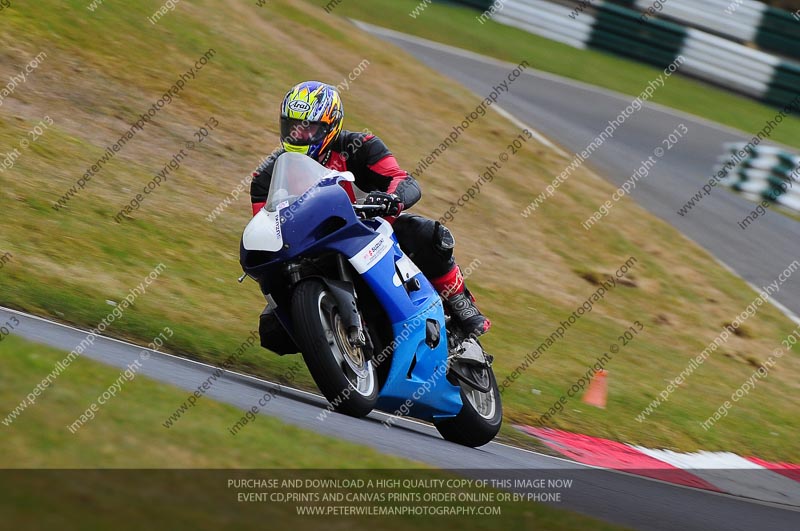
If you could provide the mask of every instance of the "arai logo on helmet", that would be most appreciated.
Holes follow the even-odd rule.
[[[294,100],[288,103],[288,107],[291,111],[303,113],[308,112],[311,108],[310,104],[304,101],[300,100]]]

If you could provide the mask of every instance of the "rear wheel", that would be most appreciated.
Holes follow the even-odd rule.
[[[298,285],[292,298],[292,318],[296,333],[296,340],[311,374],[317,386],[336,411],[355,417],[365,417],[376,405],[378,394],[378,380],[375,367],[367,357],[363,347],[351,345],[336,300],[323,283],[317,280],[307,280]]]
[[[502,406],[498,386],[491,367],[486,367],[479,370],[487,371],[490,384],[489,392],[480,391],[463,381],[459,381],[463,405],[461,411],[454,417],[439,420],[434,422],[437,429],[444,439],[467,446],[476,447],[489,443],[499,432],[502,422]]]

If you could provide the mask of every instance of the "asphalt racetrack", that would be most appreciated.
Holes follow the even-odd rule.
[[[759,528],[774,531],[797,529],[800,513],[798,509],[678,486],[623,473],[590,468],[579,464],[494,442],[478,449],[467,448],[443,440],[432,426],[397,417],[392,428],[385,427],[386,414],[374,411],[367,419],[355,419],[332,412],[323,420],[317,419],[328,404],[323,397],[240,374],[226,373],[208,390],[204,399],[212,399],[231,404],[246,411],[268,392],[278,390],[277,394],[260,413],[274,416],[299,427],[372,447],[382,452],[410,459],[477,478],[544,478],[573,479],[573,485],[554,506],[573,510],[619,524],[642,530],[749,530]],[[215,371],[215,367],[161,353],[154,352],[143,364],[140,374],[192,392]],[[5,321],[13,315],[21,321],[14,334],[67,351],[74,349],[88,333],[77,329],[0,307],[0,320]],[[98,338],[82,356],[122,369],[139,358],[142,348],[132,344],[112,339]],[[188,415],[202,412],[189,410]]]

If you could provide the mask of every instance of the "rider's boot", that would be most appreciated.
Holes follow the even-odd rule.
[[[491,323],[479,310],[475,304],[475,299],[466,287],[459,267],[455,265],[449,272],[442,276],[430,281],[443,298],[452,318],[458,323],[462,331],[469,336],[477,337],[486,333],[491,328]]]

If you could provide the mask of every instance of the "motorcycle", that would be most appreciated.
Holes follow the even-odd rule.
[[[334,410],[355,417],[364,417],[375,409],[432,422],[445,440],[473,447],[484,445],[496,436],[502,423],[502,404],[490,357],[476,338],[464,334],[446,312],[440,295],[399,246],[390,223],[379,217],[385,206],[354,203],[342,184],[355,181],[352,173],[330,170],[303,154],[285,153],[277,158],[265,206],[254,216],[244,230],[240,245],[240,263],[245,274],[256,281],[268,302],[260,321],[262,346],[280,355],[301,352],[312,378]]]

